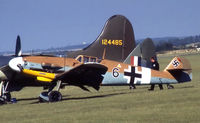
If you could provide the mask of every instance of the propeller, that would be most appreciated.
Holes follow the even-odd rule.
[[[10,60],[8,64],[11,69],[17,72],[20,72],[21,70],[19,66],[19,65],[22,66],[24,65],[24,61],[22,57],[21,58],[22,53],[21,46],[21,40],[19,35],[18,34],[16,41],[16,42],[15,57]]]

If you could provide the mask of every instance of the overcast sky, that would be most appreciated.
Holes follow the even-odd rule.
[[[91,43],[97,38],[108,18],[115,14],[120,14],[126,16],[130,21],[132,23],[136,39],[139,39],[148,37],[153,38],[157,37],[176,36],[200,35],[200,0],[0,0],[0,51],[14,51],[15,46],[15,42],[17,35],[21,36],[23,50],[38,49],[46,49],[52,47],[58,47],[76,44],[80,44],[83,42]]]

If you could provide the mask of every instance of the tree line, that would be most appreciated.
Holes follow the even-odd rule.
[[[184,47],[188,44],[200,42],[200,35],[195,35],[197,36],[191,36],[179,38],[175,38],[166,40],[161,40],[157,42],[160,42],[156,44],[156,51],[163,51],[177,49],[183,49],[187,47]]]

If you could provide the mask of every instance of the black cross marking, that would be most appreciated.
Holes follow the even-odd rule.
[[[131,80],[130,78],[130,85],[134,85],[134,83],[135,77],[140,78],[142,77],[142,75],[137,73],[135,73],[135,67],[131,66],[131,72],[124,72],[125,77],[126,76],[130,76]]]

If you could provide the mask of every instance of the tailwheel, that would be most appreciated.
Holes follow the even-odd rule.
[[[167,84],[167,88],[170,89],[174,89],[174,86],[169,84],[168,86]]]
[[[62,99],[62,94],[60,92],[56,91],[51,91],[51,93],[50,91],[48,95],[49,99],[49,102],[55,102],[63,100]]]

